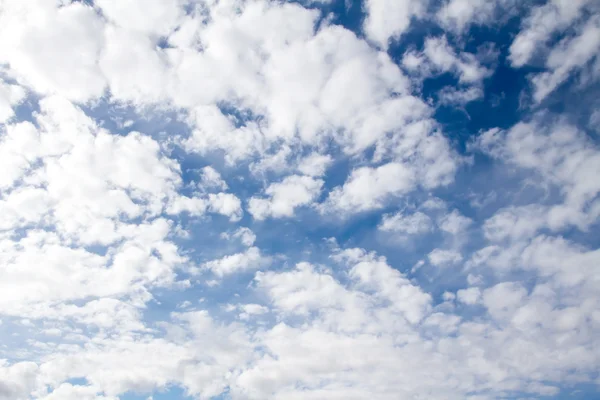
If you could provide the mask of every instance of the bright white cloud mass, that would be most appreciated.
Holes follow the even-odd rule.
[[[172,400],[177,399],[394,400],[591,399],[600,397],[600,5],[594,0],[430,0],[363,0],[291,1],[255,0],[0,0],[0,400]]]

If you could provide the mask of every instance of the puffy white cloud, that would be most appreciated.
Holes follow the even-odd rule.
[[[451,0],[444,3],[440,10],[437,13],[437,17],[445,26],[450,27],[459,32],[463,31],[468,24],[473,22],[473,18],[483,19],[483,20],[487,19],[494,9],[494,1],[476,0]]]
[[[177,26],[184,13],[183,6],[185,2],[180,0],[151,0],[147,1],[135,0],[98,0],[93,3],[102,10],[102,14],[109,20],[122,27],[131,30],[136,31],[155,36],[166,36]]]
[[[203,267],[213,272],[218,277],[222,277],[228,275],[253,269],[256,269],[267,266],[271,262],[271,258],[263,255],[258,247],[250,247],[243,252],[238,253],[204,263]]]
[[[539,220],[538,225],[557,230],[573,224],[583,230],[600,216],[600,206],[595,198],[600,191],[600,185],[594,174],[600,167],[600,152],[585,134],[572,125],[561,119],[543,120],[541,115],[531,121],[518,123],[507,131],[494,129],[484,132],[477,140],[475,144],[477,148],[498,159],[534,174],[542,179],[540,184],[554,186],[562,195],[562,202],[557,202],[548,209],[546,216],[540,215],[541,210],[526,217]],[[539,219],[545,219],[544,223]]]
[[[556,304],[561,298],[547,285],[539,284],[530,292],[518,283],[504,282],[479,292],[477,287],[457,292],[458,300],[466,304],[483,304],[491,319],[464,320],[450,311],[436,311],[431,309],[431,297],[412,284],[399,272],[388,265],[385,259],[360,249],[348,249],[337,253],[333,258],[346,267],[349,279],[339,280],[327,269],[303,263],[288,271],[270,271],[256,275],[257,290],[264,293],[279,321],[256,329],[235,323],[220,323],[204,311],[174,313],[172,322],[162,324],[167,334],[161,339],[149,336],[97,338],[82,348],[60,354],[40,363],[16,364],[0,368],[0,374],[12,369],[13,381],[21,382],[23,397],[37,387],[37,393],[47,394],[40,384],[52,384],[56,393],[68,393],[69,386],[59,384],[70,378],[85,377],[98,396],[116,396],[127,391],[145,392],[175,384],[181,385],[193,396],[215,396],[227,390],[235,398],[259,398],[283,396],[287,398],[319,398],[325,394],[334,398],[360,398],[373,395],[391,399],[398,393],[416,395],[426,390],[433,399],[462,399],[470,395],[503,393],[516,388],[532,396],[557,393],[554,382],[577,365],[575,379],[586,379],[596,368],[590,332],[571,329],[583,323],[585,315],[592,316],[594,305],[563,307]],[[249,303],[236,306],[241,321],[251,320],[268,311],[264,305]],[[530,362],[525,366],[518,357],[526,354]],[[597,323],[589,319],[587,329],[597,329]],[[83,394],[92,393],[92,389],[76,388]]]
[[[435,266],[446,266],[453,265],[459,263],[463,259],[462,255],[458,252],[454,250],[435,249],[427,255],[430,263]]]
[[[475,287],[472,287],[467,289],[462,289],[457,292],[456,296],[459,301],[465,304],[470,305],[477,304],[480,300],[481,296],[481,292],[479,288]]]
[[[226,190],[228,187],[227,183],[223,180],[220,173],[211,166],[207,166],[202,168],[201,175],[201,180],[198,186],[202,189],[206,189],[215,188],[223,190]]]
[[[453,211],[445,215],[439,220],[438,224],[440,229],[453,235],[458,235],[463,233],[470,227],[473,222],[473,220],[463,215],[457,210],[453,210]]]
[[[428,37],[425,41],[422,53],[411,50],[403,55],[402,63],[405,68],[415,74],[425,77],[435,74],[450,72],[457,76],[460,84],[472,84],[479,83],[491,74],[490,70],[481,65],[477,57],[473,54],[465,52],[456,52],[452,46],[448,43],[446,36]]]
[[[579,18],[588,6],[594,2],[587,0],[568,1],[552,0],[540,5],[532,8],[529,16],[524,21],[524,28],[517,36],[511,45],[510,50],[510,57],[514,66],[522,66],[531,60],[540,51],[555,32],[566,29]]]
[[[98,64],[108,83],[111,95],[116,100],[140,105],[159,102],[163,100],[166,83],[167,64],[166,57],[151,39],[143,34],[112,26],[108,26],[105,30],[104,35],[106,43],[100,55]]]
[[[447,72],[451,71],[458,75],[460,83],[472,83],[480,81],[490,75],[490,71],[480,65],[475,55],[463,52],[457,54],[449,44],[446,37],[442,36],[437,38],[428,38],[425,42],[423,53],[433,68],[433,71]]]
[[[514,240],[526,239],[533,236],[538,230],[546,225],[547,221],[547,208],[537,205],[531,205],[520,207],[512,207],[499,211],[486,221],[484,225],[484,233],[487,239],[494,241],[500,241],[507,238]]]
[[[118,400],[118,398],[113,396],[105,397],[107,396],[97,395],[98,391],[97,389],[91,386],[84,386],[74,385],[67,383],[63,383],[52,391],[52,393],[46,396],[38,398],[41,400],[90,400]]]
[[[336,188],[331,191],[327,200],[322,206],[323,212],[333,212],[340,211],[347,213],[366,211],[383,207],[388,200],[411,191],[415,185],[415,179],[413,171],[401,163],[388,163],[375,168],[363,167],[353,170],[344,185]]]
[[[8,64],[10,71],[21,84],[40,94],[59,94],[75,101],[85,101],[101,96],[105,89],[105,80],[98,66],[97,61],[103,45],[103,29],[104,23],[93,8],[80,2],[74,2],[58,8],[58,3],[34,0],[21,2],[12,2],[4,4],[0,19],[0,62]]]
[[[253,197],[249,200],[248,209],[255,219],[262,220],[271,217],[275,218],[292,217],[296,208],[303,206],[310,205],[320,194],[323,181],[307,176],[293,175],[285,178],[280,182],[270,184],[265,191],[267,198],[257,197]]]
[[[450,0],[444,2],[436,14],[437,19],[443,27],[451,31],[459,33],[464,33],[469,26],[473,24],[482,25],[495,25],[499,21],[504,21],[505,15],[513,15],[512,8],[519,3],[514,0]]]
[[[243,212],[241,207],[241,203],[240,199],[236,196],[230,193],[220,193],[214,194],[210,193],[208,198],[209,208],[210,211],[224,215],[229,216],[231,221],[238,221],[241,219]]]
[[[192,398],[228,396],[234,399],[360,399],[371,398],[492,399],[518,392],[531,397],[556,395],[565,382],[592,382],[598,375],[599,290],[597,277],[598,251],[571,238],[565,228],[593,229],[600,214],[597,145],[565,120],[546,121],[542,115],[508,129],[485,131],[467,153],[477,148],[494,158],[495,165],[529,177],[551,194],[539,203],[512,205],[509,192],[499,211],[493,201],[473,212],[450,185],[462,161],[434,118],[434,111],[388,54],[368,44],[367,40],[386,51],[390,38],[400,38],[414,19],[432,17],[457,34],[471,24],[483,24],[512,1],[447,1],[427,17],[428,2],[372,0],[365,3],[364,39],[301,4],[264,1],[140,1],[55,2],[24,0],[0,5],[0,60],[7,83],[0,86],[0,310],[2,320],[0,361],[0,399],[115,399],[132,391],[144,396],[179,385]],[[385,208],[400,199],[394,208],[414,211],[376,216],[379,227],[360,225],[367,246],[372,228],[378,235],[419,235],[437,229],[421,255],[400,253],[387,259],[363,248],[335,249],[328,259],[308,233],[301,239],[312,245],[282,253],[288,264],[272,269],[274,247],[256,247],[256,233],[244,227],[223,228],[224,218],[197,218],[209,213],[223,214],[235,223],[243,217],[242,201],[256,220],[294,216],[300,206],[342,215]],[[532,79],[540,97],[557,87],[582,65],[595,62],[593,3],[548,1],[566,22],[550,23],[535,46],[552,42],[553,33],[568,28],[567,37],[548,51],[547,70]],[[422,53],[408,52],[401,63],[411,76],[453,73],[460,85],[437,92],[438,103],[463,104],[482,95],[482,81],[491,73],[480,56],[456,50],[443,36],[426,39]],[[111,134],[100,121],[117,110],[138,117],[150,110],[170,125],[155,124],[162,132]],[[221,155],[236,180],[232,192],[213,166],[201,169],[199,186],[190,185],[179,167],[205,165]],[[29,91],[36,108],[31,121],[15,120],[14,109]],[[449,292],[445,281],[418,270],[426,261],[467,289]],[[519,40],[537,29],[536,15],[551,8],[534,7],[513,47],[515,67]],[[220,244],[233,250],[209,249],[219,259],[196,260],[222,231]],[[348,244],[358,241],[343,223],[331,228]],[[211,279],[202,289],[184,278],[200,273]],[[268,221],[252,227],[260,236],[271,229]],[[325,183],[336,186],[317,207]],[[233,275],[230,286],[215,288],[223,278]],[[256,194],[256,178],[264,179],[264,192]],[[302,232],[322,232],[318,223]],[[350,169],[344,184],[339,170]],[[69,101],[88,103],[79,109]],[[446,204],[460,204],[461,213]]]
[[[391,232],[410,235],[416,235],[426,233],[432,230],[432,223],[431,218],[426,214],[418,211],[411,214],[407,214],[403,213],[389,214],[384,215],[382,221],[379,226],[379,230],[387,232]]]
[[[595,59],[597,63],[600,46],[600,20],[598,16],[599,9],[596,2],[588,0],[568,1],[552,0],[532,8],[529,16],[524,20],[522,29],[511,44],[509,57],[514,67],[521,67],[527,64],[543,64],[547,70],[533,75],[531,81],[533,88],[533,100],[537,103],[541,102],[571,76],[574,72],[583,68]],[[598,78],[592,73],[586,77],[582,77],[582,81]],[[557,34],[567,32],[558,42],[554,40]]]
[[[225,239],[232,239],[230,238],[240,239],[242,244],[249,247],[253,245],[256,239],[255,233],[250,229],[246,227],[241,227],[231,234],[227,233],[220,234]]]
[[[409,27],[412,19],[420,18],[424,17],[428,7],[429,0],[410,0],[404,1],[382,0],[368,0],[365,7],[367,14],[363,28],[368,38],[376,43],[383,48],[387,49],[389,39],[398,39]]]
[[[325,173],[328,167],[332,162],[333,160],[331,156],[326,154],[324,155],[316,153],[313,153],[301,160],[298,166],[298,171],[305,175],[312,176],[323,176]]]
[[[0,360],[0,399],[5,400],[19,399],[24,399],[28,398],[30,393],[34,387],[35,383],[38,366],[32,362],[22,362],[11,365],[10,366],[6,360]]]
[[[3,123],[9,120],[14,114],[13,107],[17,105],[23,101],[26,95],[25,90],[21,86],[4,82],[0,78],[0,123]]]
[[[600,17],[589,20],[581,29],[579,33],[576,37],[564,39],[551,50],[546,61],[546,66],[548,71],[537,74],[532,78],[533,90],[533,97],[536,102],[540,102],[545,98],[567,79],[574,70],[580,69],[600,54]]]
[[[481,98],[484,96],[483,91],[480,87],[470,87],[463,89],[458,89],[450,88],[446,87],[438,93],[438,100],[441,104],[452,105],[463,105]]]

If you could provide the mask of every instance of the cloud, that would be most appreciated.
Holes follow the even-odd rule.
[[[214,273],[217,277],[221,277],[235,273],[263,267],[268,265],[271,260],[269,256],[263,256],[257,247],[250,247],[243,252],[238,253],[204,263],[203,267]]]
[[[432,222],[429,216],[421,212],[418,211],[408,215],[403,213],[389,214],[384,215],[381,223],[378,228],[382,231],[389,232],[412,235],[416,235],[426,233],[432,230]]]
[[[592,19],[581,28],[581,32],[575,38],[564,39],[550,51],[546,63],[548,71],[536,75],[532,78],[533,90],[533,97],[536,102],[540,102],[545,98],[567,79],[574,70],[580,69],[590,61],[598,57],[600,50],[600,18]]]
[[[166,1],[152,0],[148,1],[132,0],[119,1],[111,0],[98,0],[94,4],[99,7],[106,18],[117,25],[133,31],[141,32],[151,36],[167,36],[179,25],[180,21],[184,14],[183,5],[185,1],[177,0],[170,0]],[[142,8],[144,13],[139,13]]]
[[[329,155],[324,155],[316,153],[313,153],[301,160],[298,166],[298,171],[305,175],[312,176],[323,176],[325,172],[334,159]]]
[[[509,57],[514,67],[522,67],[528,64],[543,64],[546,70],[532,75],[531,81],[533,88],[533,99],[535,103],[540,103],[571,76],[576,71],[580,70],[596,58],[600,49],[599,33],[600,21],[597,14],[597,6],[593,1],[583,0],[574,2],[550,1],[532,8],[528,17],[524,19],[522,29],[511,44]],[[554,40],[559,32],[569,32],[558,41]]]
[[[423,52],[434,69],[443,72],[451,71],[457,74],[461,83],[471,83],[479,81],[490,75],[490,71],[480,65],[476,58],[473,54],[463,52],[458,54],[449,46],[447,38],[445,36],[437,38],[428,38],[425,43]]]
[[[19,104],[25,99],[26,93],[24,89],[21,86],[13,84],[9,84],[0,80],[0,123],[4,123],[14,116],[13,107]]]
[[[446,266],[456,264],[462,261],[463,257],[459,252],[452,250],[435,249],[429,253],[428,258],[430,263],[435,266]]]
[[[592,2],[588,0],[570,2],[550,1],[531,9],[531,12],[524,22],[524,28],[516,37],[510,47],[510,58],[513,64],[518,67],[523,66],[533,58],[536,54],[546,43],[557,30],[565,29],[579,18],[584,11]]]
[[[439,223],[439,228],[444,231],[453,235],[458,235],[464,233],[469,227],[473,223],[472,219],[468,218],[463,215],[457,210],[453,210],[453,211],[443,216],[438,223]]]
[[[593,94],[598,74],[598,7],[593,1],[545,1],[527,8],[511,0],[438,2],[373,0],[365,1],[362,21],[347,18],[358,9],[270,1],[104,0],[84,2],[25,0],[0,6],[0,342],[0,399],[116,399],[132,393],[147,398],[175,389],[192,398],[272,399],[483,399],[556,396],[597,381],[600,290],[597,279],[600,157],[593,135],[594,114],[569,105],[562,92]],[[392,238],[421,238],[399,248]],[[533,105],[527,95],[515,96],[532,85]],[[492,79],[494,63],[506,62]],[[505,89],[504,76],[517,76]]]
[[[540,226],[546,226],[556,230],[572,224],[583,230],[589,223],[597,218],[599,210],[594,199],[600,188],[593,176],[593,171],[597,170],[597,166],[600,161],[600,154],[595,146],[590,142],[588,137],[576,127],[559,118],[552,118],[548,121],[544,121],[543,116],[539,115],[531,121],[518,123],[507,131],[491,130],[485,132],[474,142],[477,148],[493,157],[532,173],[541,178],[543,184],[556,187],[562,198],[547,210],[547,216],[537,217],[546,219],[545,223],[539,222]],[[535,215],[529,215],[530,219]]]
[[[220,193],[214,194],[210,193],[208,199],[209,205],[209,209],[213,212],[221,214],[227,216],[229,216],[231,221],[239,221],[242,217],[243,212],[241,207],[241,203],[240,199],[236,196],[230,193]]]
[[[461,33],[466,27],[468,24],[478,21],[486,21],[491,15],[494,9],[496,1],[474,0],[476,1],[462,0],[452,0],[443,4],[443,5],[437,13],[437,18],[441,21],[444,26],[449,27]]]
[[[224,190],[226,190],[228,187],[227,183],[223,180],[219,172],[210,166],[205,166],[207,167],[202,168],[201,177],[201,182],[199,183],[199,187],[205,189],[210,188],[214,188]]]
[[[479,288],[475,287],[470,287],[472,288],[458,290],[456,295],[457,299],[461,302],[468,305],[472,305],[477,304],[480,300],[481,296],[481,292]]]
[[[221,237],[228,240],[233,238],[236,239],[240,239],[242,244],[249,247],[253,245],[257,237],[253,231],[246,227],[241,227],[231,234],[227,233],[221,234]]]
[[[75,101],[85,101],[101,96],[105,89],[106,83],[97,63],[103,44],[103,21],[92,8],[78,2],[59,7],[55,4],[42,1],[30,1],[23,3],[7,4],[0,17],[0,62],[8,64],[19,83],[30,88],[36,92],[44,95],[59,94]],[[44,68],[38,67],[45,64]]]
[[[365,6],[367,13],[363,28],[368,38],[372,40],[386,50],[390,39],[398,39],[409,27],[412,20],[424,17],[428,6],[429,1],[419,1],[411,0],[402,2],[398,2],[386,0],[368,0]]]
[[[313,178],[308,176],[293,175],[285,178],[281,182],[273,183],[266,188],[265,193],[268,197],[252,197],[249,201],[248,210],[256,220],[263,220],[270,217],[276,218],[289,217],[293,217],[296,208],[303,206],[309,205],[319,196],[323,184],[322,180]]]
[[[374,209],[382,208],[387,200],[404,194],[412,190],[415,186],[413,171],[399,163],[389,163],[375,168],[367,167],[363,167],[353,170],[344,185],[337,187],[331,191],[327,200],[323,207],[324,212],[334,211],[338,210],[347,213],[366,211]]]

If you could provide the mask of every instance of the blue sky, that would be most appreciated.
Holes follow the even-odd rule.
[[[335,0],[280,2],[264,0],[27,0],[0,4],[0,219],[0,400],[351,399],[600,399],[600,235],[600,96],[600,7],[596,1],[437,0]]]

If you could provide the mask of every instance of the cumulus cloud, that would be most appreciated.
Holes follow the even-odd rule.
[[[445,215],[440,219],[439,224],[440,229],[450,234],[454,235],[458,235],[465,232],[473,222],[471,219],[463,215],[457,210],[453,210],[453,211]]]
[[[383,207],[386,201],[392,198],[397,197],[408,192],[413,189],[415,185],[413,171],[399,163],[389,163],[378,167],[373,168],[369,167],[363,167],[353,170],[351,174],[343,185],[332,190],[323,208],[326,213],[331,208],[333,212],[337,210],[347,213],[366,211]]]
[[[532,59],[536,54],[546,43],[557,30],[564,29],[576,21],[592,2],[587,0],[573,2],[549,1],[531,9],[531,14],[524,20],[524,29],[517,36],[511,45],[510,50],[510,55],[512,63],[517,66],[522,66]]]
[[[431,218],[426,214],[418,211],[411,214],[398,213],[394,214],[385,214],[379,227],[380,230],[388,232],[395,232],[403,234],[411,235],[427,233],[432,230],[432,223]]]
[[[494,129],[484,132],[477,140],[475,144],[481,150],[502,161],[537,174],[544,184],[556,187],[562,195],[562,199],[551,206],[534,213],[529,213],[525,217],[538,220],[537,225],[546,226],[556,230],[572,224],[584,228],[598,217],[598,206],[595,198],[600,188],[593,176],[598,169],[600,154],[596,146],[590,142],[589,138],[576,127],[563,120],[544,121],[541,115],[531,121],[517,124],[507,131]]]
[[[106,82],[97,64],[103,44],[103,21],[92,8],[78,2],[59,7],[54,3],[31,1],[6,4],[0,17],[0,42],[1,62],[9,65],[10,69],[16,76],[17,81],[41,94],[59,94],[75,101],[86,101],[102,95],[105,89]],[[45,64],[45,68],[38,67]]]
[[[533,75],[532,80],[534,101],[539,103],[568,79],[573,72],[581,69],[592,60],[597,58],[600,50],[599,31],[598,6],[592,1],[586,0],[572,2],[556,1],[550,1],[532,8],[529,16],[524,20],[522,29],[511,44],[510,51],[510,59],[514,67],[521,67],[529,63],[545,64],[546,71]],[[565,30],[574,31],[573,35],[568,35],[555,44],[551,42],[557,33]]]
[[[63,1],[24,0],[1,3],[0,14],[0,342],[0,399],[83,399],[114,400],[132,393],[151,400],[177,387],[191,398],[271,399],[482,399],[561,396],[597,381],[600,292],[597,275],[600,153],[593,135],[596,113],[567,106],[547,109],[547,98],[562,100],[563,86],[571,93],[595,93],[598,74],[598,5],[591,0],[539,2],[528,8],[512,0],[442,2],[373,0],[364,1],[364,20],[344,19],[341,10],[298,2],[248,1],[129,0]],[[504,94],[503,74],[518,76]],[[416,238],[399,249],[397,238]],[[521,26],[503,24],[517,15]],[[492,68],[497,59],[503,63],[497,76]],[[461,107],[461,117],[443,105]],[[352,14],[358,5],[347,3],[345,12]]]
[[[328,167],[333,161],[332,157],[329,155],[324,155],[316,153],[313,153],[301,160],[298,166],[298,171],[306,175],[311,176],[323,176]]]
[[[13,108],[24,100],[26,93],[24,89],[21,86],[13,84],[9,84],[0,80],[0,123],[4,123],[14,116],[14,112]]]
[[[380,46],[387,49],[389,39],[398,39],[404,32],[408,30],[412,20],[424,17],[427,10],[429,1],[419,1],[412,0],[400,2],[385,0],[367,0],[366,5],[367,17],[364,23],[364,30],[368,37]]]
[[[502,22],[507,15],[511,17],[514,13],[514,7],[520,4],[514,0],[451,0],[443,2],[436,14],[436,17],[443,27],[453,32],[460,33],[464,33],[469,26],[474,25],[495,25],[499,22]]]
[[[220,259],[210,261],[204,264],[204,267],[214,273],[217,277],[221,277],[242,271],[259,268],[268,265],[271,257],[263,256],[257,247],[250,247],[244,251],[244,252],[226,256]]]
[[[429,253],[428,258],[430,263],[435,266],[446,266],[456,264],[462,261],[462,255],[456,251],[453,250],[435,249]]]
[[[249,200],[248,209],[255,219],[261,220],[271,217],[275,218],[292,217],[296,208],[303,206],[310,205],[320,194],[323,181],[307,176],[294,175],[284,178],[282,182],[273,183],[265,190],[266,198],[260,197],[253,197]]]
[[[480,300],[481,296],[481,292],[479,288],[475,287],[470,287],[472,288],[458,290],[456,295],[457,299],[461,302],[468,305],[472,305],[477,304]]]

